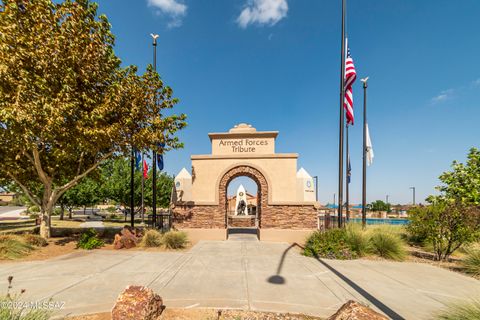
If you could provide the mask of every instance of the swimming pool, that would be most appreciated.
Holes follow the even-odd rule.
[[[396,225],[405,225],[409,223],[409,220],[405,219],[392,219],[372,218],[368,218],[366,219],[367,225],[377,225],[381,224]],[[361,223],[363,219],[359,218],[352,218],[351,217],[350,222],[357,223]]]

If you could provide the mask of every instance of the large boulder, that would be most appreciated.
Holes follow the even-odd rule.
[[[357,302],[350,300],[343,305],[335,314],[328,318],[328,320],[388,320],[388,318],[372,309]]]
[[[153,320],[159,317],[163,310],[163,300],[159,295],[154,293],[152,289],[142,286],[128,286],[119,296],[111,312],[112,320],[129,320],[133,319],[138,320]]]
[[[122,248],[129,249],[135,247],[136,247],[137,243],[141,240],[142,235],[140,230],[134,229],[129,229],[128,227],[124,227],[121,231],[120,234],[116,234],[114,239],[113,246],[114,244],[114,249],[124,249]]]

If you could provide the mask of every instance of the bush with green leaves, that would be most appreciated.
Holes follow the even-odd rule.
[[[164,232],[162,239],[162,243],[166,248],[173,249],[180,249],[185,247],[188,243],[188,237],[186,233],[181,231],[169,231],[165,233]]]
[[[348,237],[347,233],[345,229],[330,229],[323,232],[318,230],[308,237],[304,251],[304,255],[309,256],[326,258],[335,259],[352,259],[357,258],[357,254],[353,251],[347,241]]]
[[[475,276],[480,277],[480,248],[476,248],[478,249],[470,249],[466,250],[467,254],[465,258],[462,260],[462,264],[466,272]]]
[[[81,248],[83,249],[90,250],[101,247],[105,244],[103,240],[99,239],[97,232],[93,229],[89,229],[83,233],[82,234],[79,239],[77,244],[77,248]]]
[[[434,319],[441,320],[476,320],[480,319],[480,300],[473,300],[471,301],[458,303],[449,305],[447,309],[437,314]]]
[[[48,245],[47,240],[44,238],[34,234],[27,234],[23,235],[23,240],[24,238],[25,242],[31,245],[38,247],[43,247]]]
[[[12,235],[0,235],[0,259],[6,259],[11,260],[21,258],[29,254],[35,248],[30,244],[29,244],[20,237]]]
[[[466,206],[460,202],[450,203],[443,201],[439,201],[427,207],[416,207],[409,211],[409,218],[410,222],[406,228],[411,238],[419,239],[432,245],[436,260],[448,260],[452,253],[464,245],[477,240],[480,235],[480,209],[476,207]]]
[[[379,229],[372,232],[370,239],[371,252],[381,257],[392,260],[401,261],[405,259],[406,253],[402,239],[397,235],[391,232],[385,230]]]
[[[35,205],[31,206],[30,206],[27,211],[30,213],[36,213],[40,212],[40,210],[39,206]]]
[[[160,247],[162,244],[162,235],[159,231],[152,229],[147,231],[146,231],[142,238],[140,245],[143,247]]]

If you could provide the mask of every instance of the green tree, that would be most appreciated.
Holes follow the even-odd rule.
[[[130,159],[119,158],[118,159],[107,161],[101,166],[102,193],[105,200],[112,200],[119,204],[126,206],[130,206]],[[171,194],[173,184],[173,177],[165,173],[157,171],[157,206],[165,208],[169,207]],[[135,171],[134,180],[134,203],[138,208],[141,204],[141,187],[142,171]],[[146,206],[151,206],[153,200],[152,187],[152,170],[150,170],[144,185],[144,202]]]
[[[427,201],[431,203],[440,202],[447,202],[452,203],[459,202],[467,206],[480,206],[480,151],[476,148],[471,148],[468,155],[466,164],[453,161],[452,166],[452,170],[444,172],[438,179],[443,183],[435,188],[442,194],[435,196],[431,196],[427,198]]]
[[[382,211],[390,212],[391,211],[390,204],[388,204],[384,202],[381,200],[377,200],[368,205],[368,209],[375,212]]]
[[[416,207],[408,211],[410,223],[406,226],[408,233],[418,241],[424,241],[432,244],[434,249],[436,260],[447,260],[453,252],[463,245],[477,240],[480,235],[480,212],[479,208],[473,207],[467,207],[459,202],[457,203],[448,203],[444,201],[425,207]]]
[[[186,125],[184,115],[165,115],[165,109],[171,109],[178,101],[172,97],[172,90],[164,85],[158,74],[149,66],[144,75],[139,76],[135,67],[121,68],[119,59],[114,53],[114,37],[110,30],[110,24],[105,16],[97,16],[97,5],[87,0],[56,2],[49,0],[24,1],[4,0],[0,3],[0,142],[0,180],[14,180],[35,204],[41,208],[42,221],[40,231],[43,237],[50,237],[50,218],[57,200],[68,190],[73,187],[108,158],[128,155],[133,145],[142,150],[156,148],[160,142],[166,146],[158,151],[163,152],[183,146],[174,134]],[[40,184],[40,192],[36,192]]]

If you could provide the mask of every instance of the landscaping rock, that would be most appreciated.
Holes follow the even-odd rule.
[[[139,320],[153,320],[159,317],[163,310],[163,300],[159,295],[154,293],[152,289],[142,286],[128,286],[119,296],[112,310],[112,320],[128,320],[132,319]]]
[[[347,301],[335,314],[328,318],[328,320],[388,320],[388,318],[370,308],[359,303],[351,300]]]
[[[135,247],[140,240],[141,236],[140,232],[137,232],[137,230],[133,230],[133,233],[129,228],[125,227],[121,230],[120,234],[116,234],[115,236],[113,246],[114,244],[114,249],[124,249],[122,248],[129,249]]]

